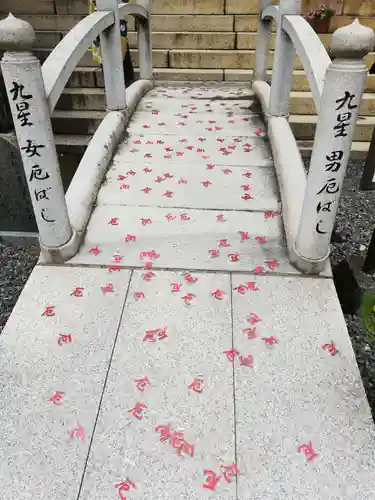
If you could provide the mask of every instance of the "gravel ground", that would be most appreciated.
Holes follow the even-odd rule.
[[[347,237],[341,242],[333,242],[331,259],[333,266],[351,253],[359,253],[369,243],[375,222],[375,192],[358,191],[363,166],[361,162],[356,161],[349,164],[337,218],[338,232]],[[33,267],[36,263],[37,257],[28,250],[23,248],[16,248],[0,243],[0,332],[12,310]],[[372,411],[375,421],[375,345],[368,340],[361,324],[361,320],[358,316],[345,314],[347,325]]]

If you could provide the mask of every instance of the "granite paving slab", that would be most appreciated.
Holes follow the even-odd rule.
[[[203,113],[199,115],[185,114],[182,116],[176,116],[172,113],[167,111],[162,111],[157,114],[149,111],[137,111],[133,116],[127,129],[129,133],[142,134],[165,134],[163,135],[187,134],[190,136],[191,131],[195,134],[202,134],[204,138],[209,135],[215,136],[222,135],[226,137],[234,135],[251,136],[258,136],[264,128],[264,123],[260,115],[238,115],[229,117],[224,115],[211,115],[207,113]]]
[[[208,113],[214,115],[225,115],[229,117],[240,115],[249,115],[253,114],[249,108],[254,102],[253,97],[247,99],[235,100],[230,99],[222,100],[204,100],[189,98],[191,99],[168,99],[156,97],[149,98],[148,95],[138,104],[137,111],[149,111],[157,116],[156,113],[170,113],[176,116],[184,117],[190,115],[194,116]]]
[[[168,99],[194,98],[199,99],[226,98],[241,98],[254,95],[249,86],[239,85],[214,84],[190,85],[185,84],[181,85],[173,85],[169,83],[164,86],[159,86],[152,90],[147,94],[147,98],[152,97],[162,97]]]
[[[298,273],[297,269],[290,265],[287,257],[280,214],[276,213],[177,209],[148,207],[130,207],[110,205],[99,205],[95,209],[88,226],[84,242],[79,251],[68,263],[73,264],[143,267],[150,261],[154,268],[223,271],[246,271],[282,273]]]
[[[125,161],[138,163],[143,162],[167,166],[173,164],[187,163],[193,168],[198,165],[216,165],[258,167],[273,166],[272,156],[267,139],[259,137],[234,135],[233,136],[208,134],[204,135],[185,133],[175,129],[175,135],[139,134],[131,133],[120,145],[113,159],[113,165]]]
[[[140,163],[119,162],[110,168],[98,197],[97,204],[104,205],[150,206],[210,209],[223,209],[230,208],[236,210],[280,211],[279,196],[275,174],[273,168],[216,167],[212,169],[205,166],[193,169],[188,164],[172,165],[167,168],[152,164]]]
[[[48,267],[37,266],[33,271],[0,338],[0,358],[1,372],[0,395],[0,479],[2,500],[76,500],[78,494],[110,359],[128,286],[130,273],[126,270],[111,276],[103,269]],[[111,283],[114,291],[103,293],[101,287]]]
[[[238,500],[267,500],[318,500],[368,500],[374,498],[375,484],[375,429],[352,348],[332,280],[294,277],[252,276],[244,274],[232,277],[234,347],[239,353],[234,363],[235,371],[237,464],[242,474],[238,478]],[[239,355],[253,356],[253,368],[245,369],[241,364]],[[260,291],[246,291],[242,295],[240,286],[251,280]]]
[[[195,274],[190,276],[197,282],[189,284],[184,273],[160,272],[149,282],[143,281],[141,272],[134,272],[103,399],[81,492],[80,500],[111,500],[116,498],[116,485],[129,482],[129,499],[158,500],[188,498],[192,500],[211,499],[236,499],[236,480],[230,478],[230,483],[221,478],[214,491],[202,487],[207,478],[203,470],[208,469],[220,475],[220,467],[230,466],[235,463],[233,382],[233,367],[223,351],[232,349],[232,339],[229,276],[225,274]],[[183,297],[189,293],[195,295],[187,306]],[[174,282],[181,285],[179,292],[171,291]],[[224,293],[220,300],[211,293],[218,290]],[[134,297],[141,292],[145,293],[144,298]],[[167,427],[157,431],[158,425]],[[136,408],[138,402],[145,406]],[[174,433],[184,433],[179,438]],[[188,445],[194,446],[193,453]]]

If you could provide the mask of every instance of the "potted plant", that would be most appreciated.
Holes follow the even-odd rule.
[[[330,21],[334,14],[334,10],[330,7],[323,4],[309,12],[306,18],[313,28],[317,33],[329,33],[329,27]]]

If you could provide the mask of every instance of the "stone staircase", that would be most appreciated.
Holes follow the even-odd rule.
[[[258,0],[153,0],[153,58],[154,72],[156,80],[215,81],[251,81],[255,58]],[[104,80],[101,70],[93,61],[89,50],[72,76],[57,106],[52,119],[59,151],[83,151],[100,122],[105,112]],[[11,11],[31,23],[37,32],[36,54],[43,62],[55,45],[88,11],[87,0],[44,0],[36,2],[29,0],[3,0],[0,6],[0,18],[7,12]],[[294,133],[300,144],[301,150],[310,150],[316,124],[315,107],[301,63],[296,56],[290,107],[290,120]],[[353,150],[361,154],[367,150],[375,120],[375,75],[368,77],[361,113],[354,139]],[[134,66],[138,67],[138,57],[133,19],[128,24],[131,52]],[[355,11],[360,15],[362,24],[375,28],[375,18],[370,16],[371,6]],[[347,15],[333,17],[331,31],[350,22],[355,14],[349,10]],[[324,45],[329,48],[331,34],[321,35]],[[369,68],[375,61],[375,53],[370,53],[367,58]],[[269,59],[269,74],[271,79],[272,52]]]

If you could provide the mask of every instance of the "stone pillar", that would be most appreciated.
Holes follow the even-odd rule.
[[[107,109],[111,111],[123,111],[127,109],[126,98],[126,93],[123,64],[122,46],[121,42],[120,25],[120,20],[118,8],[118,0],[97,0],[97,11],[113,11],[115,19],[114,25],[106,29],[100,36],[101,49],[107,106]]]
[[[273,61],[272,78],[268,115],[286,117],[289,115],[289,101],[292,84],[292,78],[295,54],[295,49],[292,42],[289,37],[282,29],[282,15],[299,15],[301,11],[301,7],[300,0],[280,0],[280,7],[281,20],[277,28],[275,50]]]
[[[1,62],[1,67],[12,114],[17,138],[29,191],[38,228],[41,246],[48,251],[55,252],[71,240],[73,233],[69,220],[65,198],[51,124],[49,112],[39,60],[31,52],[35,39],[35,32],[30,24],[16,18],[10,14],[6,19],[0,21],[0,50],[6,51]]]
[[[149,0],[138,0],[137,3],[141,5],[148,10],[148,17],[147,21],[138,20],[137,24],[138,36],[139,63],[140,73],[140,79],[153,80],[152,48],[151,29],[151,17],[150,13],[151,5]]]
[[[352,24],[336,30],[332,37],[331,55],[333,60],[326,73],[320,108],[303,207],[295,247],[297,258],[297,267],[304,271],[319,273],[324,267],[330,253],[330,240],[333,229],[341,191],[350,154],[351,145],[367,74],[367,68],[362,58],[373,49],[375,39],[374,32],[369,28],[362,26],[356,19]]]

